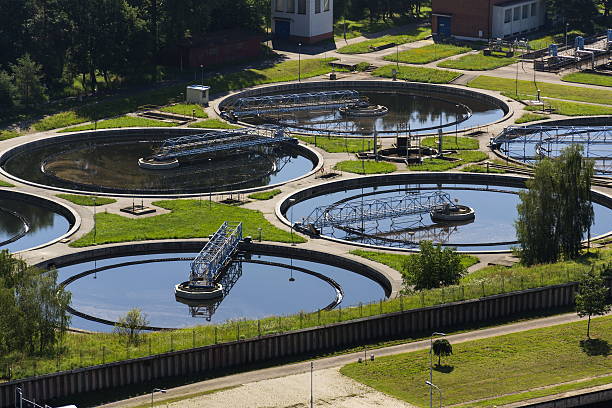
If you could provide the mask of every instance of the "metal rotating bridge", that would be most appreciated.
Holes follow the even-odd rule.
[[[178,157],[232,150],[287,142],[296,143],[296,139],[286,136],[283,128],[272,126],[262,126],[257,128],[217,131],[199,134],[166,139],[156,152],[152,155],[152,159],[158,161],[164,161],[178,158]]]
[[[231,115],[236,118],[244,116],[254,116],[262,114],[277,112],[286,112],[304,110],[311,110],[319,108],[330,108],[347,106],[351,104],[359,102],[363,99],[357,90],[338,90],[334,91],[312,92],[306,93],[249,97],[240,98],[227,110]]]
[[[242,238],[242,223],[230,223],[226,221],[219,228],[212,236],[196,257],[190,264],[190,281],[200,280],[205,284],[211,286],[217,282],[234,255],[238,248],[239,243]]]
[[[340,201],[331,205],[315,208],[308,217],[304,218],[301,223],[296,223],[295,228],[316,235],[325,227],[333,227],[345,230],[355,225],[359,226],[367,222],[404,217],[414,215],[421,215],[449,207],[456,207],[449,194],[441,191],[421,192],[414,191],[388,197],[363,200]]]
[[[502,133],[491,141],[492,146],[498,149],[510,158],[531,164],[540,159],[546,157],[553,158],[559,156],[565,147],[572,144],[583,145],[583,156],[595,160],[595,169],[599,174],[612,175],[612,126],[511,126],[504,129]]]

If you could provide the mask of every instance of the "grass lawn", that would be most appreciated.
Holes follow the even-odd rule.
[[[412,21],[403,15],[393,15],[392,18],[383,20],[382,19],[372,20],[368,17],[360,20],[341,19],[337,19],[334,25],[334,35],[337,42],[344,40],[345,36],[344,33],[346,25],[346,39],[351,39],[370,33],[376,33],[391,28],[411,23]],[[425,10],[430,8],[422,5],[421,10],[422,15],[424,15]]]
[[[575,73],[572,73],[565,75],[561,78],[563,81],[595,85],[612,87],[612,76],[593,73],[588,73],[579,72]]]
[[[546,35],[529,41],[530,46],[533,50],[537,50],[549,47],[549,45],[555,43],[560,46],[565,44],[565,35],[563,31],[562,33],[552,34]],[[573,44],[575,36],[583,36],[586,34],[578,30],[573,30],[568,32],[568,44]]]
[[[469,165],[459,169],[464,172],[481,173],[506,173],[506,171],[502,169],[490,167],[487,171],[487,169],[486,165]]]
[[[515,123],[518,124],[526,123],[536,121],[548,119],[550,119],[550,116],[546,115],[537,114],[529,113],[524,113],[523,115],[515,120]]]
[[[361,250],[354,250],[349,253],[389,266],[403,274],[406,273],[403,266],[407,258],[415,256],[412,254],[407,255]],[[466,268],[478,263],[479,259],[475,256],[465,254],[461,254],[461,264]]]
[[[193,116],[193,112],[195,109],[195,118],[207,118],[208,116],[204,110],[202,106],[195,104],[190,104],[180,103],[160,108],[159,110],[165,112],[174,113],[191,117]]]
[[[241,127],[233,125],[219,119],[206,119],[201,121],[190,124],[188,127],[193,128],[221,129],[237,129]]]
[[[408,31],[408,34],[396,35],[387,35],[373,39],[359,42],[341,47],[337,51],[338,53],[347,54],[356,54],[373,52],[370,47],[376,47],[392,43],[399,44],[399,45],[420,40],[425,38],[431,35],[431,29],[428,27],[417,27]]]
[[[382,161],[366,160],[348,160],[339,162],[334,167],[334,169],[341,171],[359,174],[376,174],[391,173],[397,170],[396,164]]]
[[[581,116],[604,115],[612,115],[612,106],[604,106],[570,102],[551,99],[545,99],[546,104],[551,106],[553,108],[555,113],[567,116]],[[526,106],[525,110],[536,112],[541,112],[541,108],[536,106]]]
[[[581,341],[585,339],[586,329],[585,321],[561,325],[457,344],[453,345],[453,355],[442,359],[443,365],[433,374],[433,382],[444,391],[444,403],[448,405],[463,403],[484,398],[494,398],[499,395],[530,390],[534,388],[611,373],[612,359],[604,355],[588,355],[581,346]],[[367,364],[352,363],[342,368],[341,373],[378,390],[415,405],[425,407],[429,402],[429,389],[424,383],[429,367],[429,350],[421,351],[379,358]],[[593,337],[605,342],[612,342],[612,316],[594,319],[592,326]],[[437,402],[437,392],[434,396]]]
[[[0,187],[14,187],[16,186],[8,182],[1,180],[0,181]]]
[[[548,83],[544,82],[538,82],[538,87],[541,91],[542,97],[554,98],[611,105],[612,105],[612,90],[604,90]],[[499,91],[514,95],[516,91],[515,79],[505,78],[500,78],[488,76],[479,76],[467,84],[471,87]],[[530,81],[518,80],[518,91],[519,95],[534,95],[538,92],[533,82]]]
[[[422,67],[400,66],[397,78],[403,80],[414,82],[437,83],[443,84],[445,83],[449,83],[461,76],[461,73],[451,71],[432,68]],[[372,73],[372,75],[387,78],[393,78],[392,71],[397,68],[396,65],[387,65],[376,69]]]
[[[480,147],[477,139],[466,137],[444,136],[442,137],[443,149],[460,150],[476,150]],[[434,148],[438,147],[438,137],[425,137],[421,142],[421,146],[425,147]]]
[[[60,130],[60,132],[70,132],[99,129],[119,128],[132,127],[172,127],[177,125],[175,124],[146,118],[129,116],[120,116],[122,117],[99,121],[96,126],[92,123],[84,125],[75,126]]]
[[[490,70],[516,63],[517,58],[513,57],[497,56],[493,55],[489,56],[485,56],[481,51],[480,53],[466,55],[456,59],[442,61],[436,65],[443,68],[449,68],[474,71]]]
[[[298,139],[304,142],[318,147],[327,152],[334,153],[354,153],[368,151],[373,148],[373,138],[372,140],[364,138],[349,138],[318,136],[315,144],[315,137],[307,136],[297,136]]]
[[[21,133],[15,131],[5,130],[0,130],[0,141],[5,140],[6,140],[20,136],[21,136]]]
[[[262,228],[262,239],[267,241],[286,242],[291,242],[291,233],[275,227],[266,220],[261,212],[233,206],[196,200],[162,200],[152,204],[172,211],[170,213],[139,219],[131,219],[116,214],[100,213],[96,215],[96,244],[157,239],[171,239],[205,237],[215,232],[224,221],[241,221],[243,225],[244,236],[250,235],[255,236],[259,234],[258,227]],[[74,247],[82,247],[93,245],[93,231],[70,244]],[[294,234],[294,242],[306,242],[303,238]]]
[[[67,200],[75,204],[85,206],[100,206],[109,204],[117,202],[116,200],[111,198],[105,197],[97,197],[81,195],[65,194],[57,194],[56,196],[63,199]]]
[[[280,189],[274,189],[272,190],[266,191],[253,193],[248,195],[248,199],[249,198],[257,200],[267,200],[271,199],[282,192],[281,191]]]
[[[469,150],[467,151],[460,151],[455,154],[448,155],[447,157],[461,159],[457,161],[452,161],[434,158],[430,159],[424,159],[422,164],[412,165],[408,166],[408,169],[414,171],[444,171],[452,169],[466,163],[477,162],[484,160],[488,157],[485,153],[480,151]]]
[[[471,48],[458,46],[447,44],[432,44],[426,46],[403,51],[399,53],[399,62],[415,64],[424,64],[441,59],[471,51]],[[397,62],[398,58],[395,52],[384,57],[384,60]]]

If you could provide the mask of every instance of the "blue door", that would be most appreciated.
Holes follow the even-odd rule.
[[[450,36],[451,34],[451,17],[441,16],[437,16],[437,20],[438,24],[437,31],[438,35],[443,36]]]
[[[275,20],[275,36],[278,38],[288,38],[290,35],[290,22],[285,20]]]

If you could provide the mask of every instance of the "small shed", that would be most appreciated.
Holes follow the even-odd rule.
[[[209,94],[210,86],[200,85],[191,85],[186,87],[186,103],[193,103],[208,106],[209,100]]]

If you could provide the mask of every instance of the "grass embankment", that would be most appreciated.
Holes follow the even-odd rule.
[[[233,125],[219,119],[206,119],[201,121],[193,123],[187,126],[190,128],[196,128],[217,129],[237,129],[241,127],[239,126]]]
[[[530,122],[543,120],[548,119],[550,119],[550,116],[538,114],[529,113],[525,113],[514,121],[517,124],[527,123]]]
[[[204,110],[202,106],[195,104],[191,104],[180,103],[160,108],[159,110],[164,112],[173,113],[190,117],[194,117],[194,111],[196,118],[208,118],[207,114]]]
[[[75,126],[63,129],[59,132],[69,132],[101,129],[135,127],[171,127],[178,126],[174,123],[166,122],[152,119],[130,116],[121,116],[121,117],[99,121],[100,122]]]
[[[545,99],[546,105],[552,107],[555,113],[567,116],[583,116],[606,115],[612,115],[612,106],[607,106],[593,105],[581,103],[576,103],[549,99]],[[537,106],[526,106],[525,110],[536,112],[541,112],[541,108]]]
[[[484,160],[488,157],[484,152],[469,150],[461,151],[451,154],[450,153],[447,157],[459,160],[453,161],[435,158],[429,159],[424,159],[422,164],[412,165],[408,166],[408,170],[419,171],[444,171],[452,169],[467,163],[478,162]]]
[[[396,35],[387,35],[376,38],[375,39],[367,40],[344,46],[337,50],[338,53],[347,54],[353,54],[368,53],[373,51],[372,48],[382,46],[393,43],[400,45],[403,44],[417,41],[425,38],[431,35],[431,29],[428,27],[418,27],[408,30],[406,34]]]
[[[397,170],[397,168],[395,164],[387,162],[370,160],[349,160],[338,162],[334,167],[334,169],[341,171],[359,174],[380,174],[391,173]]]
[[[403,51],[399,53],[399,59],[397,53],[390,54],[384,57],[384,60],[395,62],[399,61],[403,63],[418,64],[426,64],[441,59],[460,54],[471,51],[471,48],[458,46],[447,44],[432,44],[426,46]]]
[[[19,132],[8,130],[0,130],[0,141],[6,140],[17,137],[23,135]]]
[[[517,62],[517,58],[494,55],[486,56],[481,52],[478,53],[466,55],[459,58],[443,61],[437,64],[438,67],[474,71],[479,71],[490,70],[509,65]]]
[[[361,250],[354,250],[349,253],[386,265],[398,271],[403,275],[407,274],[404,268],[404,265],[408,258],[416,256],[413,254],[407,255]],[[478,257],[466,254],[461,254],[461,263],[466,269],[479,262]]]
[[[442,138],[442,143],[443,149],[456,150],[475,150],[479,148],[479,143],[477,139],[466,137],[444,136]],[[421,147],[436,148],[437,150],[438,144],[438,137],[427,137],[421,140]]]
[[[422,67],[400,66],[397,78],[402,80],[414,82],[435,83],[442,84],[451,82],[461,76],[461,73],[451,71],[432,68]],[[397,70],[396,65],[387,65],[376,69],[372,73],[372,75],[387,78],[393,78],[393,70]]]
[[[606,90],[555,84],[543,82],[538,82],[536,87],[532,81],[518,80],[518,95],[535,95],[537,92],[537,88],[541,90],[541,96],[544,97],[611,105],[612,105],[612,90]],[[500,91],[510,95],[516,95],[516,82],[514,79],[493,77],[489,76],[479,76],[467,84],[470,87]]]
[[[433,290],[426,290],[389,300],[306,314],[302,313],[288,316],[271,316],[259,321],[251,320],[229,321],[223,324],[209,325],[180,330],[144,334],[144,342],[136,347],[126,347],[124,340],[115,334],[99,333],[88,335],[68,333],[64,343],[64,352],[60,355],[23,358],[19,355],[0,355],[0,375],[7,371],[8,363],[12,368],[13,378],[17,378],[114,361],[223,342],[255,337],[261,334],[269,334],[377,315],[467,299],[476,299],[480,297],[530,288],[575,281],[593,265],[599,266],[612,260],[612,250],[599,250],[574,262],[563,262],[544,266],[501,268],[490,267],[466,276],[459,285]],[[401,265],[400,257],[379,254],[389,260],[379,258],[374,260],[385,262],[390,266]],[[201,214],[195,214],[194,219],[201,219]]]
[[[66,194],[57,194],[56,196],[63,199],[67,200],[75,204],[85,206],[100,206],[114,203],[117,201],[111,198],[105,197],[97,197],[80,195]]]
[[[271,199],[282,192],[281,191],[280,189],[274,189],[272,190],[266,191],[253,193],[248,195],[248,199],[249,198],[257,200],[267,200]]]
[[[564,81],[570,82],[587,84],[603,86],[612,87],[612,76],[600,74],[592,73],[577,72],[564,75],[561,79]]]
[[[405,15],[396,14],[391,16],[391,18],[381,19],[372,19],[369,17],[359,20],[339,19],[334,23],[334,32],[335,40],[338,41],[344,40],[346,31],[346,38],[347,40],[371,33],[377,33],[387,29],[409,24],[415,22]],[[426,17],[426,10],[430,10],[430,8],[426,6],[421,6],[421,16]]]
[[[374,144],[373,139],[359,138],[349,138],[320,136],[316,137],[306,136],[297,136],[298,139],[304,142],[315,146],[327,152],[334,153],[354,153],[372,150]]]
[[[139,219],[126,218],[116,214],[100,213],[96,215],[96,244],[159,239],[170,239],[206,237],[215,232],[224,221],[241,221],[243,225],[243,232],[245,236],[250,235],[255,236],[259,234],[258,227],[261,227],[262,240],[281,242],[291,242],[291,233],[275,227],[266,220],[261,212],[238,207],[211,202],[204,202],[197,200],[162,200],[152,204],[171,211],[170,213]],[[93,231],[70,244],[74,247],[81,247],[93,245]],[[294,242],[306,242],[303,238],[298,235],[294,234]]]
[[[460,170],[464,172],[481,173],[495,173],[499,174],[506,173],[506,171],[502,169],[490,167],[488,169],[486,165],[468,165],[464,167],[460,169]]]
[[[33,124],[33,128],[39,132],[120,115],[136,111],[143,105],[167,105],[184,99],[184,94],[186,82],[149,91],[137,93],[122,97],[113,97],[65,111],[50,115]],[[211,93],[220,93],[256,85],[277,82],[296,80],[298,76],[298,61],[285,61],[260,69],[248,69],[243,71],[227,74],[222,74],[206,79],[207,84],[211,86]],[[325,59],[302,59],[301,64],[301,78],[307,78],[332,72],[329,63],[335,58]]]
[[[444,391],[444,401],[446,405],[467,403],[468,406],[493,406],[498,404],[496,396],[519,392],[527,392],[517,400],[531,398],[530,390],[564,382],[589,379],[594,376],[610,374],[612,367],[612,361],[605,352],[597,353],[587,352],[584,347],[586,322],[576,322],[562,325],[516,333],[453,345],[453,355],[442,359],[442,367],[437,367],[432,382]],[[342,368],[341,373],[378,390],[418,406],[426,406],[429,402],[429,389],[423,380],[429,368],[429,350],[379,358],[367,364],[352,363]],[[593,337],[598,338],[604,349],[612,340],[612,317],[604,317],[593,320]],[[555,394],[556,389],[538,391],[542,395]],[[491,399],[478,403],[469,402],[479,399]],[[590,385],[587,380],[582,387]],[[512,400],[512,395],[503,397]],[[435,393],[436,402],[439,396]]]
[[[1,180],[0,181],[0,187],[14,187],[16,186],[8,182]]]

